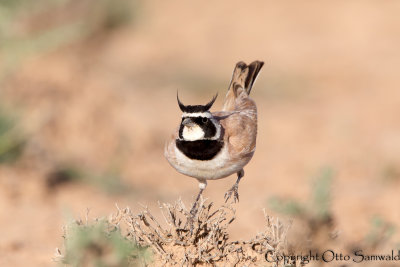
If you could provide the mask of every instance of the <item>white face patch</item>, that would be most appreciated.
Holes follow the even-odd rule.
[[[182,136],[184,140],[189,141],[194,141],[199,140],[204,138],[204,132],[201,127],[195,124],[191,127],[187,126],[184,126],[182,133]]]
[[[215,126],[217,131],[215,136],[212,138],[210,139],[214,140],[217,140],[221,138],[221,125],[218,123],[214,123]]]
[[[210,112],[206,112],[192,113],[188,113],[184,112],[182,115],[182,117],[201,117],[212,118],[212,116]]]

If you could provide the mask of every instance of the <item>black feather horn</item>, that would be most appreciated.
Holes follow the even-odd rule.
[[[178,94],[178,91],[177,93],[177,99],[179,107],[180,108],[182,112],[186,112],[187,107],[180,101]]]
[[[215,101],[218,95],[218,93],[217,93],[210,102],[205,105],[204,107],[207,112],[210,108],[211,108]]]
[[[210,102],[205,105],[184,105],[180,100],[177,91],[177,99],[179,107],[180,108],[182,112],[189,113],[194,113],[205,112],[209,110],[211,108],[215,101],[218,95],[217,93]]]

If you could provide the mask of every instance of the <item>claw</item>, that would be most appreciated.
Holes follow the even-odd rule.
[[[238,186],[236,183],[231,189],[226,192],[224,196],[225,199],[225,203],[229,202],[228,201],[232,196],[233,193],[233,199],[234,203],[239,202]]]

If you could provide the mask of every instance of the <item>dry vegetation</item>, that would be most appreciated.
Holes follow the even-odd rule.
[[[159,223],[146,206],[140,214],[134,214],[129,208],[121,209],[105,221],[98,221],[91,225],[78,221],[66,227],[65,234],[65,256],[58,250],[56,260],[75,266],[91,266],[98,261],[105,266],[207,266],[258,266],[266,264],[265,256],[268,251],[271,258],[284,254],[286,247],[286,236],[288,228],[283,225],[280,221],[265,214],[265,231],[256,234],[253,239],[246,241],[229,239],[228,228],[235,219],[235,211],[233,202],[228,204],[215,208],[212,203],[201,198],[198,212],[193,219],[181,200],[176,201],[173,205],[165,203],[160,206],[165,221]],[[96,231],[96,227],[99,235],[104,237],[116,232],[121,234],[119,243],[129,242],[132,248],[121,252],[121,246],[109,248],[113,241],[102,242],[98,239],[76,241],[76,239],[88,232]],[[93,258],[93,250],[98,251]],[[272,266],[284,266],[280,263]],[[123,255],[122,259],[117,257],[117,255]],[[78,234],[77,229],[82,229]]]
[[[69,266],[152,266],[304,266],[322,266],[332,263],[324,262],[321,257],[324,252],[331,249],[344,255],[351,255],[351,260],[345,261],[345,266],[351,266],[355,264],[352,259],[359,259],[353,255],[357,251],[362,251],[364,255],[377,255],[384,249],[393,249],[392,237],[396,228],[380,218],[375,218],[365,238],[355,243],[345,239],[337,229],[334,216],[331,210],[331,184],[334,173],[328,168],[324,168],[315,179],[312,188],[312,198],[306,204],[295,200],[270,199],[270,206],[283,215],[289,215],[291,219],[284,223],[277,218],[273,218],[264,212],[264,230],[256,234],[249,240],[233,240],[229,234],[231,224],[237,219],[234,201],[215,208],[213,202],[201,198],[198,212],[194,219],[180,198],[173,204],[165,203],[159,205],[163,220],[158,219],[146,206],[142,206],[140,213],[135,213],[128,207],[121,210],[117,205],[117,212],[106,219],[97,219],[91,222],[86,214],[86,219],[72,222],[64,228],[64,248],[56,250],[55,260]],[[362,266],[375,266],[375,261],[365,261]],[[310,258],[310,254],[319,256],[318,260]],[[340,264],[340,260],[333,260],[334,264]],[[265,260],[268,253],[268,261]]]

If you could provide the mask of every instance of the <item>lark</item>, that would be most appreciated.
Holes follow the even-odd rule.
[[[192,216],[196,211],[196,206],[200,197],[207,185],[207,181],[224,178],[236,173],[237,177],[236,183],[225,194],[225,202],[232,197],[235,202],[239,200],[238,187],[240,181],[244,174],[243,168],[247,165],[255,153],[257,132],[257,110],[255,102],[249,97],[254,83],[264,63],[260,61],[255,61],[248,65],[243,62],[238,62],[235,66],[222,111],[209,112],[216,99],[217,95],[208,103],[204,105],[184,105],[176,94],[179,107],[182,112],[182,118],[179,126],[170,137],[165,146],[164,154],[171,166],[181,173],[194,178],[198,180],[200,190],[191,210]]]

